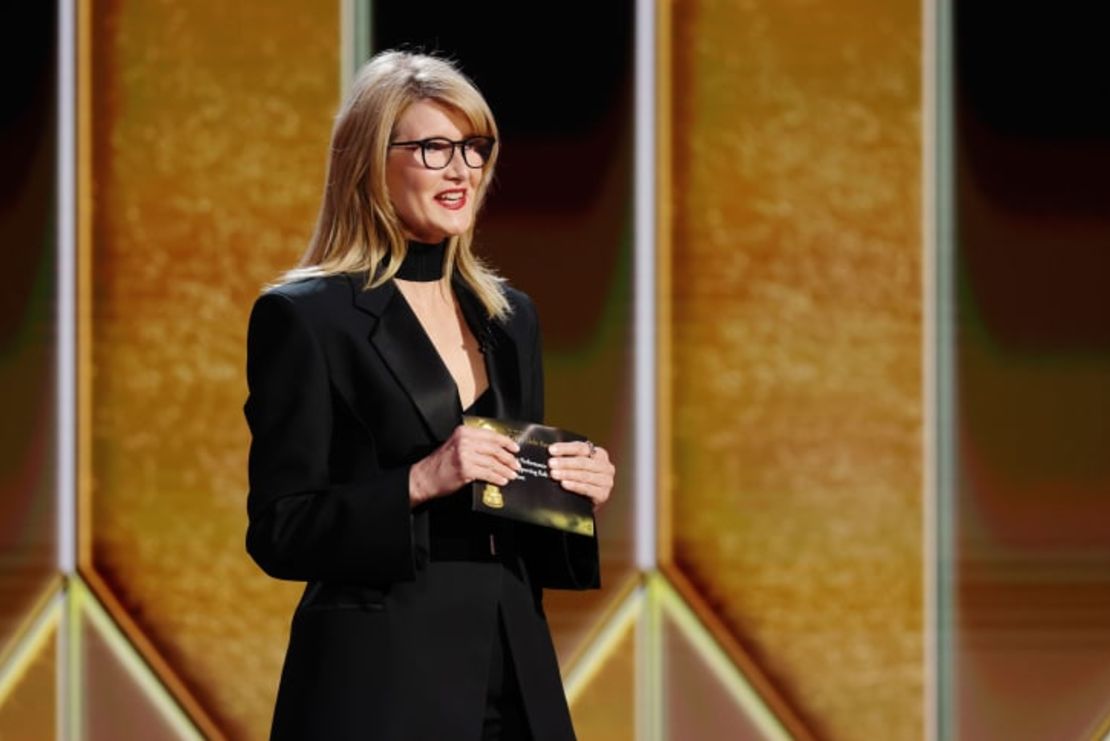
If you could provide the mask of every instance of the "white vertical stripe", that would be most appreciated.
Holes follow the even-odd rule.
[[[356,0],[339,0],[339,53],[338,57],[339,67],[339,100],[342,101],[345,97],[351,83],[355,66],[355,20],[356,16],[355,7]]]
[[[58,50],[56,203],[57,251],[56,297],[57,305],[56,368],[57,509],[58,568],[65,575],[73,573],[76,563],[76,354],[75,270],[76,266],[76,139],[75,15],[72,0],[59,0]]]
[[[640,602],[640,618],[635,635],[635,738],[639,741],[659,741],[664,738],[666,721],[666,703],[664,683],[664,669],[662,609],[662,590],[659,584],[665,581],[658,573],[650,573],[644,577],[644,597]]]
[[[952,679],[953,544],[957,420],[955,406],[955,295],[956,205],[954,197],[954,158],[953,3],[948,0],[932,0],[926,26],[932,58],[926,62],[931,79],[929,106],[922,111],[927,128],[929,180],[926,184],[926,201],[923,205],[930,231],[928,272],[931,282],[927,288],[926,329],[932,329],[926,356],[926,425],[929,449],[925,462],[930,480],[927,490],[930,519],[926,555],[930,567],[926,573],[927,637],[932,643],[926,665],[927,701],[927,739],[951,738],[955,713]]]
[[[79,681],[75,659],[76,647],[73,636],[75,624],[71,608],[73,596],[71,577],[65,577],[59,596],[60,605],[56,637],[55,664],[56,687],[55,692],[55,738],[67,741],[77,738],[77,719],[74,705],[78,700],[75,684]]]
[[[372,46],[372,0],[354,0],[353,29],[351,36],[353,40],[353,56],[350,69],[352,74],[365,62],[369,59],[373,51]]]
[[[655,265],[656,257],[655,216],[656,212],[655,101],[655,5],[653,0],[637,0],[635,11],[634,234],[634,467],[634,489],[636,564],[643,571],[654,569],[657,563],[656,482],[656,314],[655,309],[656,287]]]
[[[657,391],[656,296],[656,48],[656,9],[654,0],[635,0],[634,63],[635,87],[634,118],[634,278],[634,464],[633,499],[635,518],[635,563],[641,571],[651,573],[657,566],[657,520],[656,395]],[[658,599],[650,596],[642,603],[644,617],[636,631],[636,738],[651,741],[661,738],[663,733],[661,679],[661,627],[656,619]]]
[[[345,100],[356,73],[361,66],[371,56],[372,16],[372,0],[339,0],[340,12],[339,40],[340,44],[339,62],[340,66],[339,75],[340,84],[339,101]]]
[[[56,479],[57,565],[63,580],[62,594],[69,598],[68,582],[76,567],[76,340],[75,313],[76,285],[76,123],[75,106],[77,95],[76,64],[76,10],[73,0],[58,0],[57,52],[56,211],[56,410],[55,414],[57,461]],[[55,734],[58,739],[72,739],[73,726],[71,710],[69,624],[68,608],[61,606],[55,658],[56,693]]]

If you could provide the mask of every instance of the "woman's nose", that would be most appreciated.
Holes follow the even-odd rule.
[[[456,148],[450,161],[445,169],[445,176],[452,180],[460,181],[465,179],[467,167],[464,160],[460,146]]]

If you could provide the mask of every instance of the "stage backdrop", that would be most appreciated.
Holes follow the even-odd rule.
[[[584,3],[487,11],[328,1],[144,3],[39,4],[5,29],[31,44],[0,44],[6,65],[23,73],[7,93],[3,119],[5,288],[0,323],[0,738],[265,738],[298,585],[268,579],[246,555],[245,336],[248,312],[261,286],[297,260],[313,227],[342,82],[371,51],[400,44],[453,56],[488,95],[502,125],[503,162],[479,231],[479,251],[537,300],[545,337],[549,419],[604,442],[618,463],[618,488],[599,520],[604,590],[546,596],[575,723],[582,739],[731,739],[1102,738],[1110,729],[1108,541],[1110,306],[1105,288],[1110,124],[1096,94],[1109,60],[1097,28],[1050,11],[999,13],[911,1]],[[633,444],[645,395],[658,403],[653,447],[640,462]],[[75,67],[57,66],[57,28],[74,11]],[[651,111],[636,119],[635,79],[651,72]],[[58,85],[75,109],[76,158],[65,148],[68,105],[56,106]],[[635,375],[636,338],[653,342],[647,369]],[[655,189],[638,221],[633,193],[645,181]],[[633,333],[635,307],[655,312],[646,333]],[[650,257],[648,281],[634,281],[636,257]],[[636,13],[649,13],[656,27],[637,36]],[[633,478],[637,463],[656,473],[657,484]]]

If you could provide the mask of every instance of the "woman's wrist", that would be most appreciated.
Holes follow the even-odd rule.
[[[424,465],[427,459],[423,459],[410,467],[409,478],[409,492],[410,506],[414,507],[422,503],[431,497],[427,485],[426,476],[424,472]]]

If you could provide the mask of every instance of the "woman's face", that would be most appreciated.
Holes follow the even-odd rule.
[[[409,237],[426,243],[437,243],[449,236],[461,234],[470,228],[474,218],[476,193],[485,169],[467,167],[462,155],[461,147],[457,147],[448,165],[439,171],[424,167],[420,147],[391,147],[387,156],[386,179],[390,199]],[[433,100],[422,100],[410,105],[398,119],[391,142],[415,141],[436,137],[459,141],[474,134],[466,120],[461,114]]]

